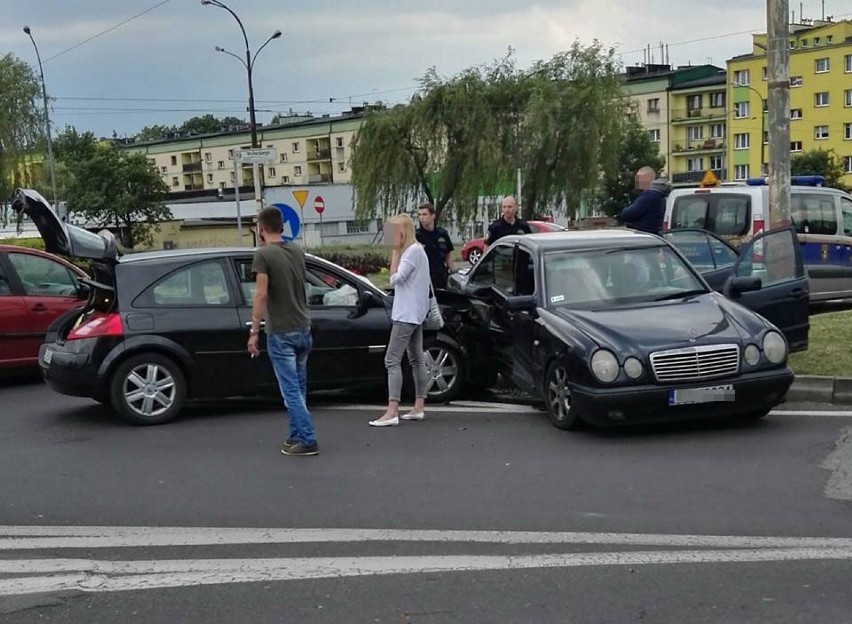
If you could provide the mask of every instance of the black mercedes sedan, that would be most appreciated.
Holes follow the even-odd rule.
[[[176,250],[119,255],[114,241],[60,221],[44,198],[35,191],[19,190],[13,203],[14,210],[27,214],[36,224],[50,252],[92,260],[92,279],[84,280],[90,293],[87,305],[56,320],[39,352],[39,364],[49,388],[68,395],[89,397],[112,406],[119,415],[135,424],[159,424],[175,419],[186,401],[262,395],[278,396],[278,386],[268,357],[250,358],[246,349],[255,281],[251,272],[252,248]],[[391,328],[390,315],[392,297],[365,278],[310,254],[306,259],[307,278],[306,289],[314,345],[308,365],[309,390],[367,388],[379,390],[386,385],[384,355]],[[456,337],[464,333],[457,313],[451,313],[442,332],[427,332],[424,341],[430,378],[427,401],[442,402],[455,398],[467,382],[475,379],[479,366],[467,373],[468,354]],[[265,337],[261,331],[261,352],[265,351]]]
[[[661,237],[625,230],[595,230],[543,235],[512,236],[499,240],[467,275],[451,280],[450,288],[469,297],[489,301],[490,316],[484,320],[493,339],[500,371],[523,389],[542,396],[554,426],[570,430],[587,423],[603,426],[717,416],[761,418],[783,401],[794,377],[786,363],[790,343],[806,347],[808,330],[807,285],[793,230],[776,230],[757,237],[740,255],[724,288],[728,296],[715,292],[677,249]],[[780,328],[742,303],[749,303],[784,324]]]

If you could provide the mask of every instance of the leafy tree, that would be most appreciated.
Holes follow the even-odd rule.
[[[131,248],[141,245],[150,244],[158,223],[173,218],[164,201],[168,189],[157,172],[148,162],[144,154],[133,154],[117,149],[111,145],[98,143],[91,133],[78,134],[75,129],[69,128],[57,139],[63,164],[67,169],[67,191],[66,195],[69,211],[100,228],[119,227],[123,233],[124,243]]]
[[[44,121],[43,112],[38,103],[41,102],[41,85],[30,66],[10,53],[0,57],[0,198],[4,199],[10,196],[15,187],[32,186],[28,169],[21,165],[25,154],[44,145]]]
[[[791,159],[791,175],[819,175],[825,177],[825,186],[844,189],[843,180],[845,173],[841,159],[834,150],[815,149],[799,154],[794,155]]]
[[[175,126],[170,126],[156,124],[143,127],[141,131],[134,136],[135,140],[140,141],[145,141],[156,140],[164,138],[170,133],[176,131]]]
[[[665,158],[659,154],[658,146],[650,140],[648,133],[635,114],[625,116],[621,125],[621,140],[617,149],[617,166],[604,174],[599,188],[595,194],[593,203],[608,216],[615,216],[635,199],[640,191],[635,190],[635,174],[642,166],[649,166],[656,171],[661,171],[665,166]]]
[[[576,42],[569,50],[537,64],[527,73],[516,69],[512,53],[489,65],[468,69],[449,79],[443,79],[432,69],[421,79],[421,92],[406,106],[369,112],[355,140],[352,161],[352,181],[356,195],[357,216],[403,211],[421,197],[433,202],[439,215],[448,209],[459,222],[469,222],[476,214],[479,197],[511,192],[517,168],[522,171],[523,189],[521,201],[526,217],[572,201],[597,184],[601,171],[615,168],[620,125],[625,112],[618,66],[612,51],[605,51],[598,43],[585,47]]]
[[[217,118],[211,114],[193,117],[183,123],[177,131],[192,134],[208,134],[222,131],[224,125],[224,121]]]

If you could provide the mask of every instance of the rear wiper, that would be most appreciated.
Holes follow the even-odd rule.
[[[661,297],[654,299],[654,301],[660,301],[685,298],[690,297],[702,294],[704,294],[708,291],[702,290],[692,290],[690,291],[684,291],[661,296]]]

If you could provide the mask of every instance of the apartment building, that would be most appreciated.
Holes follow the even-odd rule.
[[[801,24],[791,24],[789,37],[790,113],[791,152],[796,153],[816,149],[833,150],[841,157],[846,174],[844,184],[852,187],[852,20],[834,22],[814,20]],[[753,34],[753,48],[751,53],[728,60],[728,98],[731,103],[728,125],[730,138],[727,151],[729,167],[726,179],[738,181],[761,175],[766,169],[768,136],[767,127],[767,34]]]
[[[727,176],[726,160],[727,132],[727,78],[724,70],[720,69],[713,75],[677,84],[670,92],[671,109],[670,124],[671,157],[669,171],[673,186],[698,184],[707,171],[712,171],[720,181]]]
[[[277,153],[276,160],[260,167],[264,187],[334,183],[349,183],[351,176],[349,165],[352,141],[363,120],[363,112],[357,109],[336,117],[295,118],[277,126],[262,126],[257,129],[259,146],[265,148],[274,148]],[[233,132],[168,138],[123,146],[125,150],[144,154],[150,163],[159,173],[173,195],[230,189],[237,183],[242,187],[251,187],[255,184],[252,164],[240,164],[234,172],[235,151],[251,148],[251,135],[248,128]]]

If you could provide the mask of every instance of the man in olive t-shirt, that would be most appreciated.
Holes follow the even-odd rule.
[[[281,236],[283,225],[281,213],[277,208],[269,207],[258,213],[258,232],[264,244],[255,253],[251,270],[257,278],[252,311],[252,323],[248,345],[248,350],[252,357],[259,355],[258,343],[261,321],[266,314],[267,351],[273,366],[289,416],[289,434],[281,450],[283,454],[304,456],[318,454],[318,447],[310,414],[306,407],[307,361],[312,345],[305,291],[305,255],[303,250],[295,244],[282,241]]]

